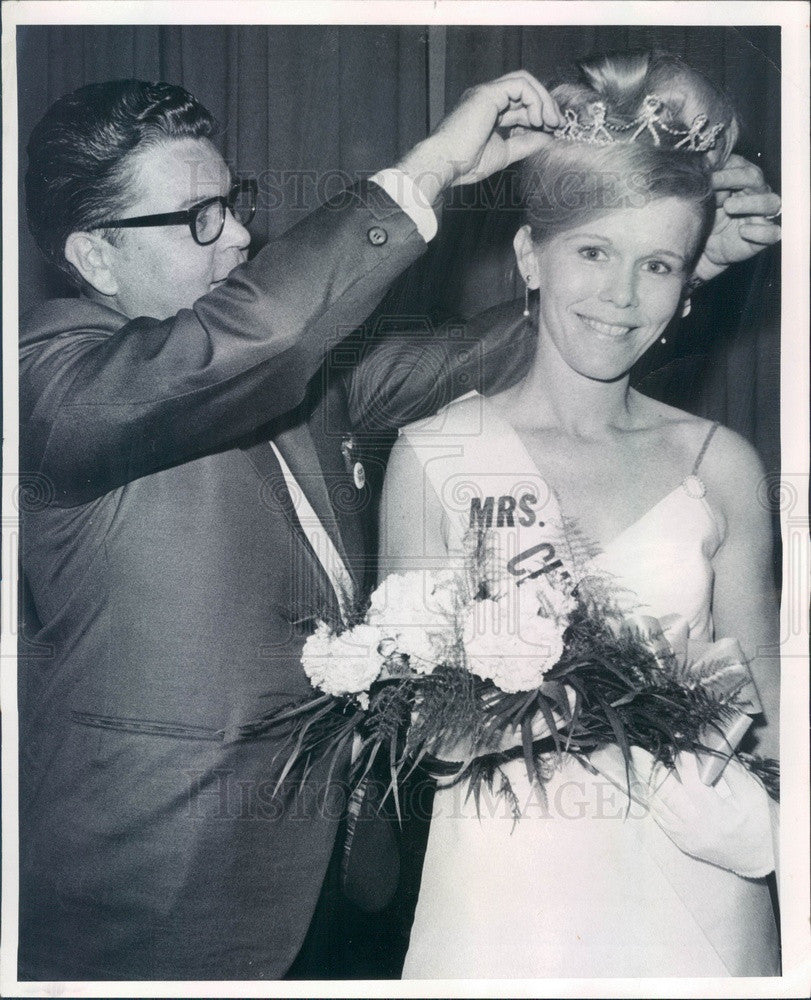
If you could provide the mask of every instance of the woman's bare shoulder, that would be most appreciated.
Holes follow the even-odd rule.
[[[403,477],[412,482],[415,472],[420,472],[422,464],[416,450],[406,434],[400,433],[392,447],[387,460],[385,475],[385,483],[390,487],[392,483]]]
[[[665,403],[637,393],[635,399],[637,418],[642,428],[659,434],[662,443],[678,460],[680,467],[690,466],[699,453],[704,443],[712,432],[713,422]]]
[[[703,429],[709,430],[713,422],[637,392],[633,391],[634,405],[641,423],[656,427],[697,434]]]
[[[755,447],[740,434],[725,426],[719,424],[702,462],[701,475],[708,485],[714,485],[718,494],[734,502],[741,501],[754,501],[763,489],[765,473],[762,461]]]
[[[763,466],[755,447],[740,434],[726,426],[647,397],[639,396],[640,408],[644,420],[652,426],[659,426],[672,442],[673,446],[683,453],[685,463],[701,477],[711,495],[726,506],[730,504],[734,506],[745,497],[750,498],[753,491],[761,488],[764,472]]]
[[[379,567],[382,574],[413,567],[410,560],[431,555],[441,555],[447,551],[446,526],[443,509],[425,469],[425,458],[414,448],[405,435],[401,434],[393,446],[386,469],[379,507]]]

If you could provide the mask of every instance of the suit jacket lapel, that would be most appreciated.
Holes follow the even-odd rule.
[[[364,562],[366,553],[359,527],[348,514],[341,524],[330,496],[330,489],[347,489],[349,472],[341,452],[341,442],[346,435],[341,432],[350,427],[343,380],[331,377],[329,365],[325,366],[312,382],[307,397],[297,409],[278,421],[259,429],[245,450],[257,456],[271,454],[273,467],[282,474],[272,448],[268,442],[272,440],[316,515],[350,575],[357,596],[363,589],[363,567],[356,564]],[[291,522],[302,537],[307,537],[293,508]],[[356,557],[350,558],[347,546]]]
[[[286,461],[296,481],[304,493],[350,573],[353,577],[353,583],[358,587],[358,581],[353,574],[324,477],[319,458],[310,432],[306,422],[283,430],[274,437],[274,442]]]
[[[303,554],[310,571],[321,584],[321,596],[325,607],[311,609],[321,617],[340,622],[340,611],[337,597],[328,574],[313,548],[296,511],[295,498],[290,496],[283,473],[269,440],[265,439],[244,446],[242,450],[255,471],[274,508],[282,511],[286,518],[294,535],[300,542]],[[273,439],[296,478],[300,481],[286,453],[279,443],[277,434]],[[318,510],[308,492],[307,496],[314,510]],[[292,450],[288,444],[287,451]]]
[[[372,542],[373,526],[368,522],[374,516],[371,503],[371,485],[365,482],[366,471],[359,463],[361,458],[356,437],[353,433],[346,401],[346,389],[342,379],[330,378],[328,370],[308,421],[311,442],[317,453],[326,484],[328,498],[356,588],[367,583],[369,549]]]

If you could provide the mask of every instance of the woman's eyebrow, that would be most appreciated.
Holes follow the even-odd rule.
[[[666,256],[673,258],[683,263],[686,258],[681,254],[675,251],[663,248],[659,249],[655,249],[645,253],[642,256],[646,257],[657,256],[657,257]]]
[[[613,245],[609,237],[602,235],[592,233],[576,232],[568,234],[568,239],[572,241],[577,241],[586,239],[593,240],[608,244]]]

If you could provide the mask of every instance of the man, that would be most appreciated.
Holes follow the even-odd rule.
[[[24,517],[21,559],[33,614],[21,660],[21,879],[20,975],[40,979],[278,978],[288,972],[305,938],[333,852],[348,760],[313,768],[305,785],[275,790],[285,760],[258,725],[265,714],[308,692],[299,652],[314,618],[333,613],[361,586],[363,504],[369,496],[352,449],[347,399],[339,380],[319,370],[331,346],[366,318],[396,276],[421,253],[437,224],[430,206],[450,184],[497,169],[536,148],[560,119],[551,99],[530,75],[521,71],[470,92],[453,115],[396,168],[341,194],[246,263],[255,188],[246,181],[235,186],[213,144],[211,115],[180,87],[127,81],[88,86],[54,104],[31,136],[27,180],[28,218],[41,249],[81,285],[81,298],[50,302],[27,319],[21,335],[21,473],[40,477],[47,501]],[[399,379],[407,406],[433,395],[436,371]],[[298,973],[330,977],[328,961],[317,956]],[[506,140],[496,128],[526,126]]]
[[[430,205],[452,184],[479,178],[534,150],[560,121],[557,109],[535,79],[520,71],[473,90],[439,129],[392,170],[341,194],[246,263],[255,188],[232,180],[212,143],[212,116],[177,86],[124,81],[87,87],[57,102],[34,131],[28,148],[27,203],[30,224],[45,255],[79,283],[82,297],[50,302],[26,318],[21,331],[21,476],[36,477],[42,499],[23,512],[21,555],[29,617],[20,654],[20,977],[24,979],[270,979],[288,974],[329,977],[335,971],[309,929],[324,883],[333,879],[335,836],[345,809],[346,760],[314,766],[306,781],[279,784],[285,748],[261,727],[267,714],[309,692],[299,655],[315,617],[337,616],[361,587],[367,493],[350,430],[379,420],[374,384],[386,385],[387,417],[413,419],[474,384],[481,353],[467,351],[447,369],[435,363],[442,353],[425,343],[426,365],[405,367],[397,351],[376,351],[364,361],[348,392],[325,357],[341,338],[365,319],[395,277],[421,254],[436,225]]]

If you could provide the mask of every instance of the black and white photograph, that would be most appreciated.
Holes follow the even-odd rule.
[[[808,343],[808,3],[3,3],[2,944],[2,996],[802,996],[811,989],[808,810],[809,382]]]

